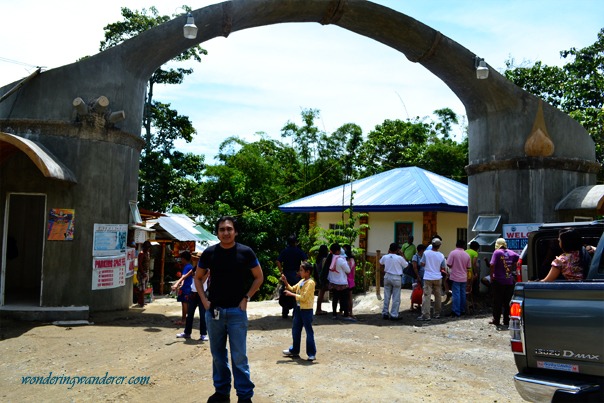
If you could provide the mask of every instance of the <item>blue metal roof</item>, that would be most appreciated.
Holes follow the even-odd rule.
[[[442,211],[468,213],[468,186],[463,184],[417,167],[407,167],[394,169],[340,186],[278,206],[281,211],[290,213],[307,212],[339,212],[350,207],[350,199],[351,191],[355,192],[352,203],[356,211],[370,212],[387,211]]]

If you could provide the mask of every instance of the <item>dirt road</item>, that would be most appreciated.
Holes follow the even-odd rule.
[[[403,289],[402,320],[395,322],[383,320],[380,315],[382,302],[372,293],[355,298],[355,314],[360,320],[356,323],[333,321],[330,316],[316,316],[314,326],[318,352],[315,363],[283,357],[281,353],[291,343],[291,320],[280,318],[280,308],[276,301],[251,302],[249,309],[250,325],[248,345],[252,379],[256,385],[254,402],[522,402],[512,383],[515,370],[507,332],[499,332],[489,325],[488,307],[460,319],[446,318],[425,323],[416,321],[417,313],[409,311],[409,291]],[[204,402],[212,393],[210,344],[196,340],[175,339],[175,334],[183,330],[173,324],[180,316],[180,304],[173,299],[162,297],[143,309],[133,308],[125,312],[95,314],[91,317],[92,325],[75,326],[23,323],[5,319],[0,322],[0,402],[43,401],[72,402],[102,401],[139,402],[173,401],[184,402]],[[237,401],[234,389],[231,394],[232,401]],[[449,312],[451,305],[445,305],[445,313]],[[200,336],[195,329],[193,337]]]

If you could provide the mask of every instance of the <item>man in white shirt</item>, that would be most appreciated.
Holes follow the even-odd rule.
[[[435,297],[434,314],[433,319],[439,319],[442,305],[441,296],[442,279],[441,268],[446,269],[445,256],[438,250],[442,244],[441,239],[435,238],[431,241],[432,249],[425,251],[420,263],[424,268],[424,281],[422,307],[422,314],[416,319],[423,321],[427,321],[431,320],[430,314],[431,302],[431,296],[433,293]]]
[[[379,262],[385,267],[384,282],[384,302],[382,314],[383,319],[397,320],[400,319],[399,314],[400,300],[403,268],[407,267],[408,263],[405,259],[397,253],[400,249],[397,243],[391,243],[389,247],[389,253],[381,258]],[[392,298],[392,304],[390,307],[390,301]]]

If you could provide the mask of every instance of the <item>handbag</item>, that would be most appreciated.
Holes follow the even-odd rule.
[[[423,293],[423,289],[419,283],[413,290],[411,294],[411,303],[414,304],[421,305],[422,303]]]

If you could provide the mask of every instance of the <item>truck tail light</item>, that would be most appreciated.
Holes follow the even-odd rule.
[[[513,353],[525,355],[524,344],[522,316],[522,301],[512,300],[510,304],[510,322],[509,327],[511,342],[511,348]]]
[[[519,258],[517,262],[516,269],[516,282],[522,282],[522,258]]]

